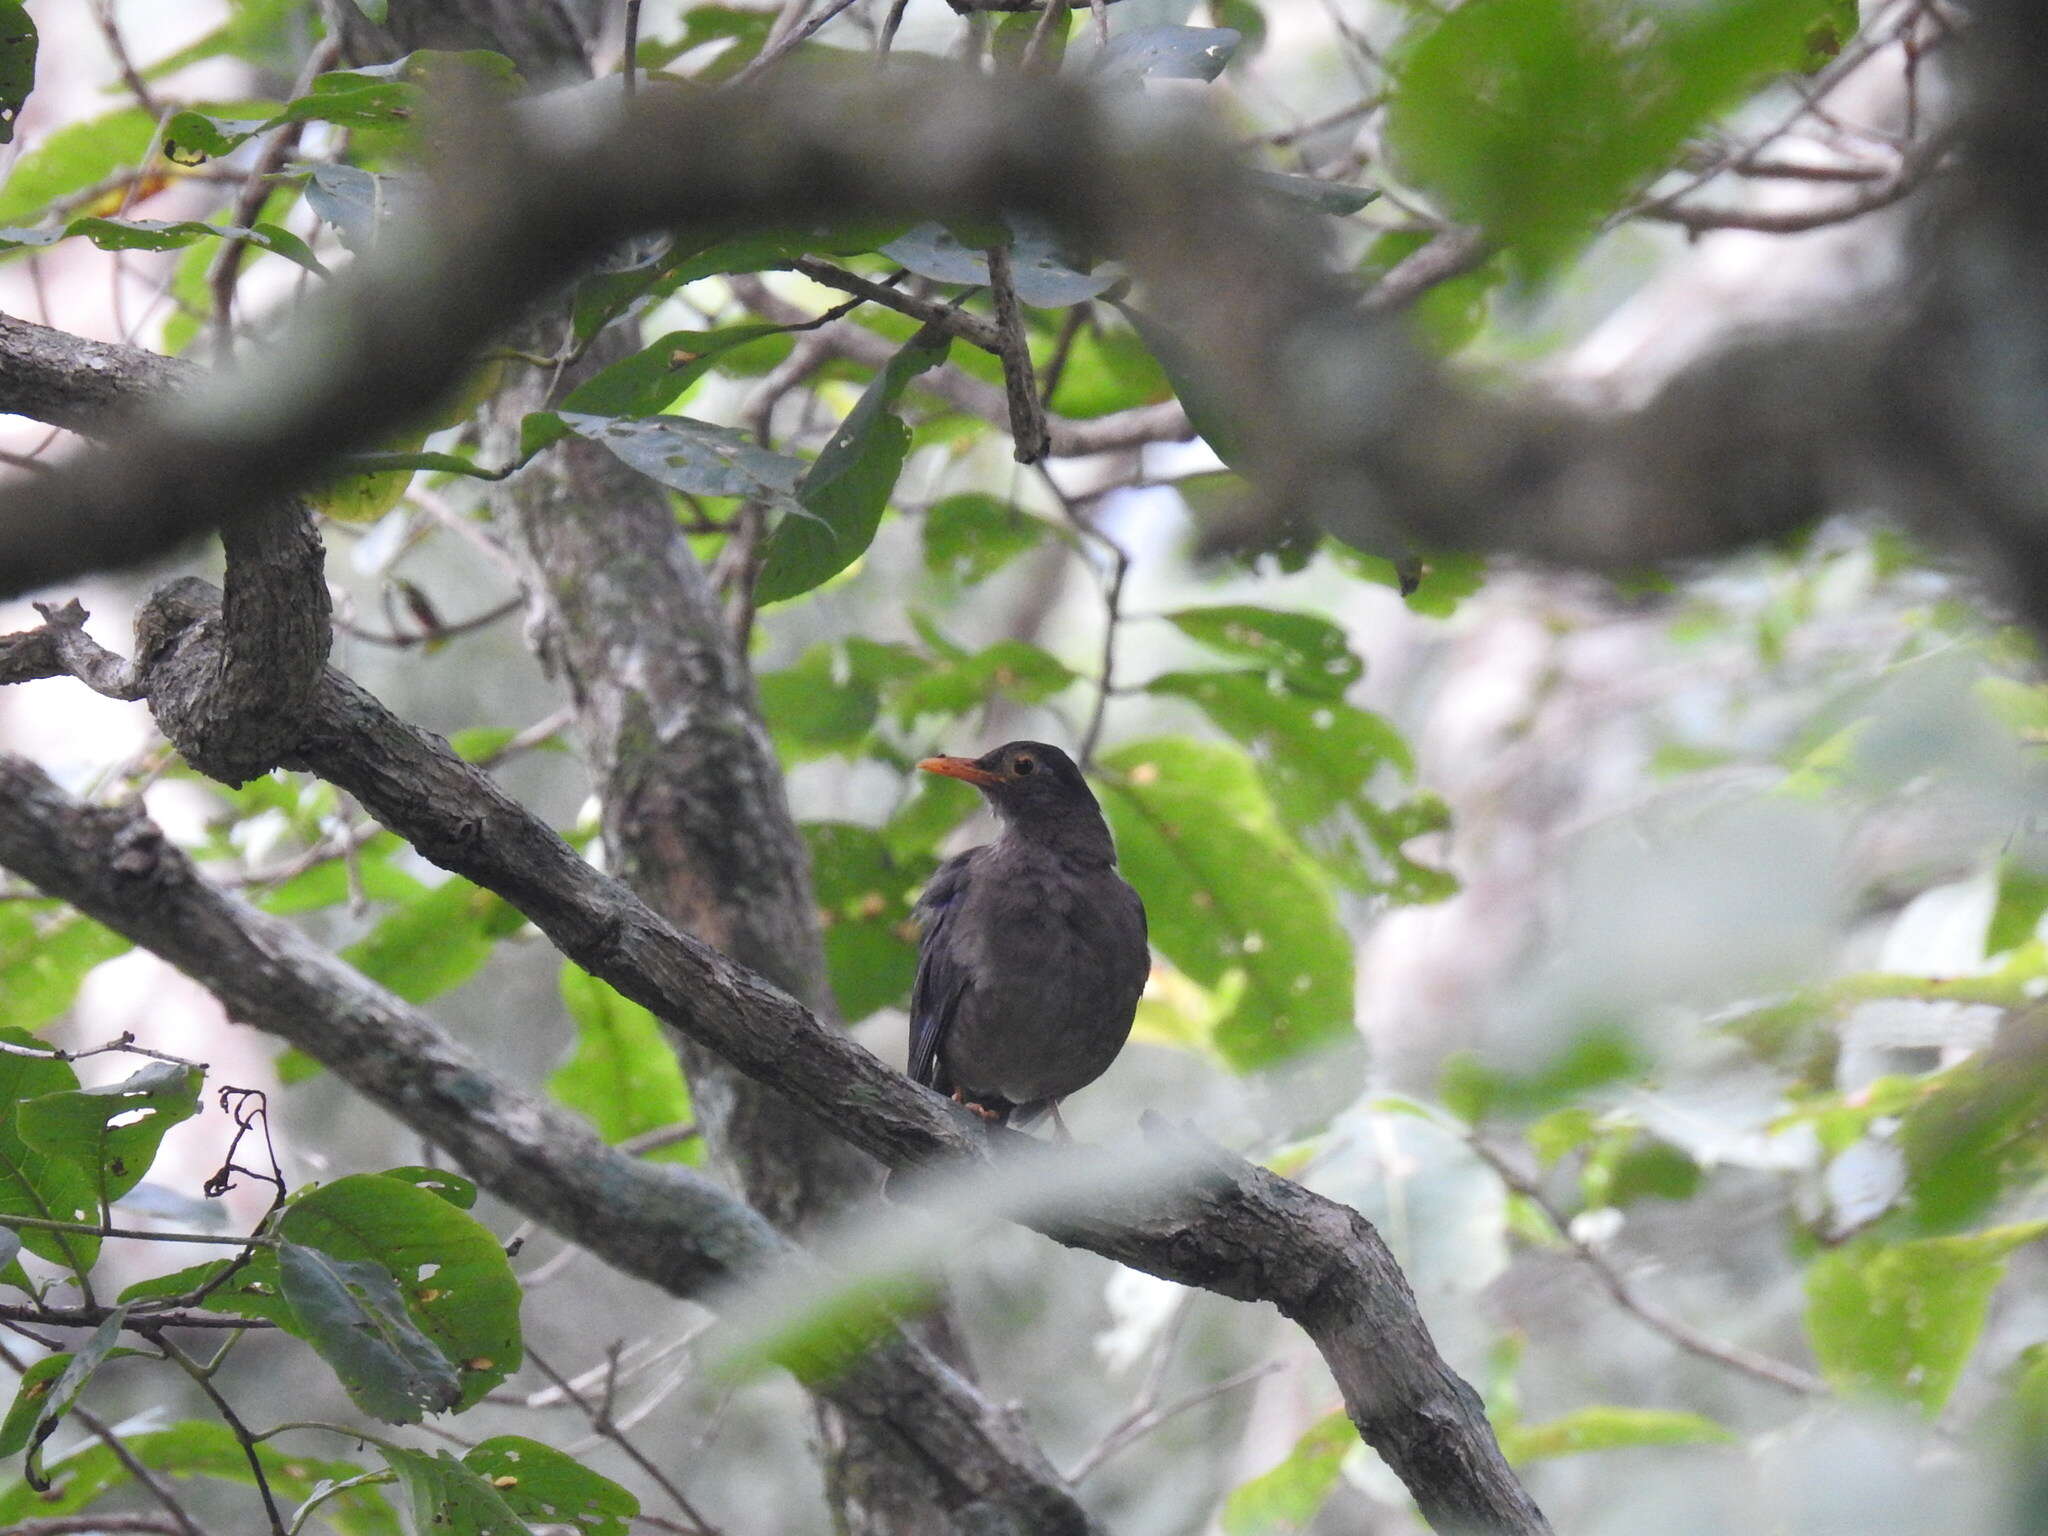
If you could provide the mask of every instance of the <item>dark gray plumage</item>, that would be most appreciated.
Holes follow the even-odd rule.
[[[975,758],[927,758],[918,766],[980,787],[1003,823],[997,839],[951,859],[936,872],[917,903],[923,931],[911,1004],[910,1075],[1001,1123],[1034,1119],[1105,1072],[1125,1043],[1149,969],[1146,917],[1140,896],[1117,874],[1112,835],[1079,769],[1063,751],[1042,743],[1019,740]]]

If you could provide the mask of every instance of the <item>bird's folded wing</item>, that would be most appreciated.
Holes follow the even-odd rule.
[[[958,944],[949,932],[965,893],[975,859],[982,850],[977,847],[950,860],[936,872],[921,895],[916,910],[922,922],[919,961],[911,996],[908,1074],[916,1081],[935,1086],[940,1046],[948,1028],[973,984],[972,973],[961,960]]]

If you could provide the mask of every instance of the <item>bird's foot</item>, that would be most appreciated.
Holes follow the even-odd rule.
[[[1072,1145],[1075,1140],[1060,1114],[1057,1099],[1049,1102],[1049,1107],[1056,1141]]]
[[[951,1096],[954,1102],[960,1104],[987,1122],[1000,1122],[1003,1118],[1002,1112],[966,1098],[963,1090],[956,1088]]]

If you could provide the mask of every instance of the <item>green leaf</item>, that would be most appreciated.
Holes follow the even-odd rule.
[[[1513,252],[1528,275],[1540,278],[1550,271],[1639,185],[1668,165],[1685,139],[1715,114],[1735,104],[1764,74],[1800,63],[1808,29],[1824,16],[1831,0],[1722,0],[1686,6],[1628,5],[1620,16],[1593,0],[1479,0],[1427,19],[1396,56],[1386,135],[1400,173],[1434,193],[1456,219],[1479,225]]]
[[[1872,1393],[1911,1402],[1931,1418],[1946,1403],[1983,1328],[1991,1299],[2013,1251],[2048,1234],[2048,1221],[2033,1221],[1962,1235],[1888,1244],[1865,1238],[1823,1254],[1807,1271],[1807,1329],[1814,1353],[1831,1384],[1846,1395]]]
[[[1334,216],[1345,216],[1359,211],[1379,198],[1382,194],[1374,189],[1357,187],[1316,177],[1259,170],[1252,173],[1255,183],[1277,196]]]
[[[49,1155],[26,1144],[16,1127],[17,1102],[50,1093],[76,1091],[78,1076],[67,1063],[0,1051],[0,1224],[10,1216],[88,1223],[99,1220],[93,1182],[84,1169],[68,1158]],[[97,1260],[98,1238],[23,1227],[17,1231],[28,1252],[81,1273]],[[24,1030],[0,1028],[0,1043],[46,1050],[46,1046]]]
[[[20,1453],[28,1446],[31,1433],[44,1416],[46,1405],[51,1405],[58,1379],[68,1368],[74,1356],[68,1351],[50,1355],[32,1364],[20,1377],[15,1396],[4,1419],[0,1421],[0,1458],[8,1458]]]
[[[1682,1150],[1634,1128],[1623,1128],[1602,1139],[1588,1158],[1581,1175],[1581,1189],[1588,1207],[1623,1206],[1642,1198],[1689,1200],[1697,1191],[1704,1177],[1700,1166]]]
[[[869,1273],[807,1294],[801,1302],[777,1317],[772,1325],[747,1337],[718,1363],[714,1374],[729,1380],[743,1380],[778,1365],[812,1388],[833,1380],[881,1339],[930,1306],[941,1281],[926,1273]]]
[[[54,902],[0,903],[0,1028],[34,1029],[62,1015],[71,1005],[84,978],[94,967],[131,949],[128,941],[96,922]]]
[[[643,38],[636,55],[641,68],[660,69],[696,49],[721,40],[732,44],[691,73],[691,78],[709,82],[724,79],[753,59],[765,43],[775,20],[775,12],[711,4],[691,6],[682,16],[683,28],[677,37],[665,39]]]
[[[396,1446],[379,1446],[380,1453],[405,1485],[411,1497],[414,1530],[436,1536],[533,1536],[530,1530],[491,1482],[444,1450],[429,1454]]]
[[[1200,28],[1167,24],[1118,34],[1094,57],[1094,73],[1104,78],[1186,79],[1207,82],[1215,80],[1227,66],[1243,37],[1230,28]]]
[[[729,354],[765,339],[785,336],[786,327],[752,324],[707,332],[673,331],[587,380],[563,399],[561,411],[591,417],[640,419],[665,411],[684,391]],[[558,411],[529,414],[522,426],[522,455],[528,456],[575,430],[592,436],[589,423],[573,427]],[[623,452],[619,455],[647,473],[655,473]],[[803,461],[788,459],[800,475]],[[692,432],[709,424],[689,422]],[[735,429],[715,428],[715,433],[731,433]]]
[[[1225,464],[1235,468],[1243,463],[1243,445],[1237,436],[1228,384],[1205,372],[1199,359],[1185,341],[1168,327],[1121,302],[1111,301],[1138,334],[1173,388],[1195,430]]]
[[[49,1481],[40,1466],[40,1450],[103,1363],[117,1353],[131,1354],[136,1352],[116,1349],[127,1313],[125,1307],[114,1308],[77,1352],[66,1357],[63,1369],[46,1391],[39,1395],[25,1441],[24,1477],[32,1486],[49,1487]],[[10,1427],[15,1417],[11,1411],[8,1417]]]
[[[0,227],[26,224],[42,216],[50,203],[103,181],[116,170],[140,163],[154,138],[154,119],[139,107],[130,107],[57,129],[17,158],[0,189]]]
[[[1062,309],[1100,295],[1123,278],[1116,268],[1086,271],[1081,260],[1070,253],[1055,230],[1021,217],[1008,220],[1012,281],[1020,302],[1030,307]],[[1003,225],[989,230],[979,244],[971,231],[968,238],[938,222],[915,226],[880,248],[880,254],[921,276],[948,283],[985,287],[990,281],[985,247],[1003,236]]]
[[[365,1260],[346,1261],[295,1243],[283,1243],[277,1253],[283,1294],[298,1319],[303,1336],[333,1368],[353,1403],[364,1412],[391,1423],[417,1423],[424,1415],[454,1408],[462,1394],[457,1369],[414,1324],[391,1274],[377,1263]]]
[[[503,1435],[486,1440],[465,1453],[461,1462],[493,1488],[517,1517],[552,1526],[567,1526],[584,1536],[625,1536],[640,1507],[637,1498],[621,1486],[550,1446],[521,1436]]]
[[[1592,1090],[1640,1073],[1646,1064],[1632,1031],[1611,1024],[1595,1023],[1578,1031],[1547,1062],[1528,1072],[1512,1073],[1487,1065],[1472,1051],[1456,1051],[1445,1060],[1437,1092],[1446,1109],[1469,1124],[1476,1124],[1495,1111],[1537,1116],[1573,1103]]]
[[[915,934],[910,919],[911,897],[936,868],[936,860],[926,855],[900,857],[883,831],[846,822],[812,822],[801,825],[810,854],[832,988],[841,1018],[852,1024],[881,1008],[906,1001],[916,964]]]
[[[2008,858],[2000,862],[1996,905],[1989,926],[1985,943],[1986,954],[1995,955],[2012,950],[2032,939],[2044,913],[2048,913],[2048,874],[2025,863]]]
[[[2038,1056],[2025,1053],[2016,1061],[1998,1051],[1965,1061],[1939,1077],[1905,1115],[1899,1139],[1909,1167],[1909,1207],[1915,1229],[1924,1233],[1954,1232],[1983,1218],[2011,1189],[2032,1186],[2048,1157],[2038,1130],[2048,1113],[2048,1078],[2037,1068]],[[2028,1044],[2038,1037],[2039,1023],[2035,1020]]]
[[[947,660],[894,687],[887,695],[889,709],[905,726],[926,715],[959,716],[1001,697],[1019,703],[1038,703],[1071,685],[1079,676],[1043,649],[1019,640],[1004,640],[974,653]]]
[[[1344,1457],[1360,1443],[1358,1433],[1344,1412],[1338,1410],[1313,1425],[1278,1465],[1232,1491],[1222,1508],[1221,1523],[1225,1536],[1286,1536],[1305,1529],[1336,1486]]]
[[[786,513],[764,542],[756,599],[763,603],[785,600],[810,590],[849,567],[871,544],[909,449],[910,432],[892,411],[911,379],[945,361],[951,338],[921,330],[878,374],[805,475],[795,492],[804,514]]]
[[[520,1289],[497,1239],[473,1217],[436,1193],[400,1175],[359,1173],[309,1191],[288,1206],[278,1226],[281,1237],[343,1261],[368,1261],[392,1275],[415,1325],[461,1373],[462,1390],[455,1410],[468,1408],[517,1368],[522,1357],[519,1321]]]
[[[49,1156],[66,1158],[84,1169],[96,1185],[100,1202],[110,1203],[129,1193],[147,1174],[166,1131],[199,1112],[204,1075],[198,1068],[167,1062],[150,1062],[121,1083],[47,1094],[22,1101],[16,1112],[16,1125],[23,1142]]]
[[[211,1285],[201,1306],[202,1310],[272,1322],[292,1333],[300,1328],[296,1315],[281,1294],[274,1252],[268,1248],[257,1250],[238,1267],[235,1259],[210,1260],[167,1274],[137,1282],[124,1289],[117,1299],[122,1303],[163,1300],[187,1295]],[[224,1281],[218,1278],[232,1269],[233,1273]]]
[[[1047,530],[1042,522],[1012,504],[985,493],[969,492],[945,497],[926,510],[923,536],[926,569],[967,585],[975,584],[1040,544]]]
[[[749,433],[684,417],[664,415],[636,420],[565,411],[530,415],[522,427],[524,452],[553,439],[553,422],[605,447],[633,468],[674,489],[690,494],[747,497],[788,509],[807,466],[799,459],[759,447]]]
[[[383,228],[414,201],[418,192],[417,178],[394,174],[369,172],[352,166],[324,162],[311,166],[304,199],[315,215],[334,228],[345,249],[360,254],[373,248]]]
[[[1353,956],[1327,878],[1282,829],[1255,769],[1244,755],[1228,747],[1167,738],[1128,745],[1104,757],[1104,801],[1125,873],[1146,901],[1153,944],[1183,971],[1212,990],[1235,972],[1245,980],[1240,996],[1216,1027],[1214,1046],[1239,1072],[1262,1067],[1353,1039]]]
[[[19,1521],[75,1515],[130,1479],[130,1472],[107,1445],[91,1440],[48,1470],[55,1486],[45,1494],[20,1481],[0,1487],[0,1529],[14,1529]],[[243,1486],[254,1485],[246,1453],[224,1423],[184,1422],[162,1430],[123,1433],[122,1447],[147,1469],[175,1478],[205,1477]],[[303,1504],[322,1483],[338,1483],[360,1475],[363,1469],[351,1463],[288,1453],[264,1443],[254,1451],[274,1492],[288,1505]],[[316,1514],[344,1536],[402,1536],[395,1512],[374,1488],[357,1486],[323,1503]]]
[[[548,1093],[560,1103],[589,1119],[607,1143],[616,1144],[641,1133],[684,1123],[691,1118],[691,1099],[675,1050],[650,1012],[566,960],[559,975],[563,1000],[577,1028],[576,1049],[568,1061],[548,1078]],[[658,1149],[651,1157],[660,1161],[700,1162],[701,1142],[695,1140]]]
[[[6,0],[0,6],[0,144],[12,142],[19,113],[34,88],[38,35],[33,18],[28,14],[24,0]]]
[[[1364,672],[1364,664],[1352,651],[1343,628],[1321,616],[1246,605],[1221,605],[1177,610],[1163,616],[1191,638],[1219,652],[1259,662],[1280,675],[1291,691],[1313,697],[1339,699]]]
[[[1638,1447],[1735,1443],[1736,1437],[1719,1424],[1703,1416],[1687,1412],[1602,1405],[1576,1410],[1559,1418],[1535,1425],[1502,1425],[1499,1435],[1503,1452],[1512,1464],[1597,1451]]]
[[[307,493],[307,498],[316,511],[343,523],[365,525],[377,521],[402,501],[417,470],[405,461],[418,451],[428,435],[423,427],[387,444],[386,454],[401,461],[398,467],[367,468],[326,477]]]
[[[1098,309],[1074,337],[1049,406],[1060,414],[1079,419],[1094,418],[1171,398],[1173,391],[1168,378],[1138,333],[1127,325],[1113,322],[1113,313]],[[1050,351],[1040,360],[1041,366],[1050,362]]]
[[[226,55],[259,64],[280,62],[290,49],[294,24],[299,17],[302,0],[238,0],[229,18],[197,41],[142,70],[142,79],[154,83],[194,64]]]
[[[425,1002],[471,978],[489,958],[499,939],[516,930],[524,920],[502,899],[458,877],[453,877],[385,917],[367,937],[343,951],[343,957],[369,977],[411,1003]]]
[[[922,673],[928,664],[909,647],[853,637],[810,647],[792,667],[762,675],[759,683],[763,713],[784,755],[799,762],[837,753],[850,753],[865,741],[879,713],[881,690],[886,684]]]

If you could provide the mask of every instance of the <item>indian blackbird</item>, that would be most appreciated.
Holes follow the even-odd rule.
[[[982,791],[1003,824],[997,839],[952,858],[936,872],[917,903],[923,931],[911,1003],[909,1074],[998,1123],[1029,1123],[1050,1109],[1058,1126],[1057,1101],[1101,1076],[1125,1044],[1149,969],[1145,910],[1138,894],[1118,875],[1112,835],[1081,772],[1064,751],[1043,743],[1018,740],[975,758],[944,756],[924,759],[919,768],[972,783]]]

